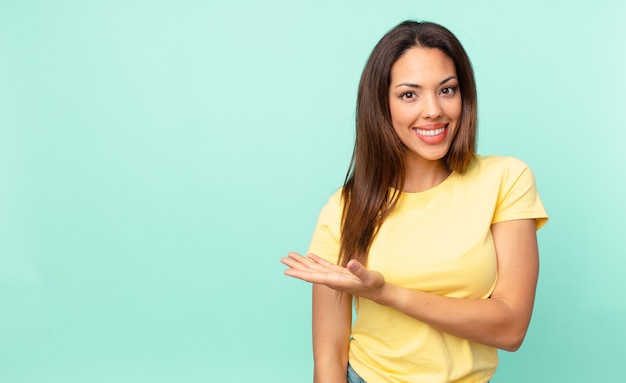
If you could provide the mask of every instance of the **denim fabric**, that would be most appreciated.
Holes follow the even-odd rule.
[[[350,365],[349,363],[348,366],[347,371],[348,383],[367,383],[364,379],[359,376]]]
[[[359,376],[350,365],[351,364],[348,364],[347,371],[348,383],[367,383],[364,379]],[[491,381],[487,382],[490,383],[490,382]]]

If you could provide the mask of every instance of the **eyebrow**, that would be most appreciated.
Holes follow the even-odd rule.
[[[398,84],[395,88],[397,88],[403,86],[407,86],[413,88],[421,88],[421,85],[416,84],[412,83],[400,83],[402,84]],[[442,85],[453,79],[457,79],[457,77],[453,75],[447,77],[438,84],[441,85]]]

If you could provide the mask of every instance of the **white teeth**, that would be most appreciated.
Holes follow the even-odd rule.
[[[426,130],[414,128],[414,129],[418,134],[426,136],[433,136],[438,135],[444,132],[445,128],[441,128],[432,130]]]

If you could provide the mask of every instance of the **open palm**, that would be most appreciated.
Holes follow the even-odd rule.
[[[351,260],[346,267],[339,266],[331,263],[313,254],[309,254],[305,257],[299,254],[293,252],[288,254],[288,257],[281,259],[281,262],[289,267],[284,273],[289,276],[303,280],[311,283],[322,284],[339,291],[366,298],[373,299],[380,295],[385,284],[385,280],[382,274],[379,272],[367,269],[357,261]]]

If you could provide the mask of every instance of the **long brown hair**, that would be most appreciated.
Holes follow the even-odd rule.
[[[344,202],[341,231],[341,244],[338,263],[345,266],[350,259],[356,259],[363,264],[367,263],[369,248],[380,226],[396,204],[404,185],[405,174],[404,159],[406,149],[396,134],[391,121],[389,106],[389,91],[392,65],[411,47],[422,47],[439,49],[453,60],[457,73],[462,101],[462,109],[458,130],[444,159],[449,171],[464,172],[474,154],[477,128],[477,98],[473,70],[467,54],[455,36],[446,28],[437,24],[426,22],[405,21],[388,32],[376,45],[366,64],[361,77],[358,91],[356,115],[356,137],[354,150],[342,192]],[[395,191],[390,194],[390,186]]]

